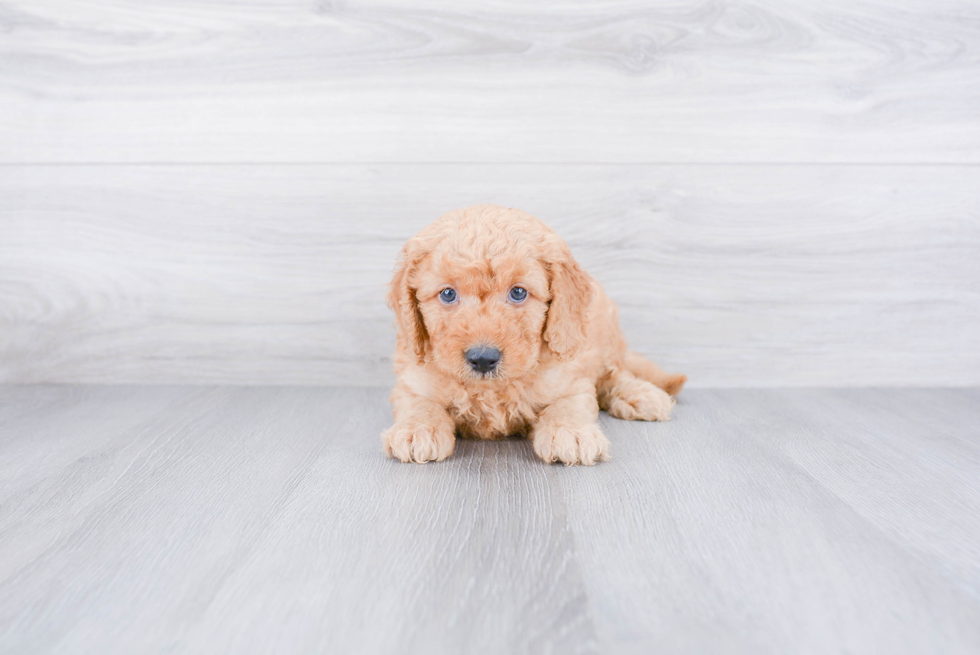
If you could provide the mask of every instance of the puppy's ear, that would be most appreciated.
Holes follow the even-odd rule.
[[[428,341],[428,336],[416,296],[416,291],[411,285],[412,274],[427,253],[413,239],[406,243],[401,253],[391,282],[387,300],[390,308],[394,311],[396,319],[395,324],[417,356],[420,364],[424,363],[424,359]]]
[[[557,247],[557,256],[546,262],[550,270],[551,279],[550,283],[551,297],[543,337],[549,348],[560,359],[572,357],[584,340],[587,309],[594,295],[591,279],[572,257],[567,245],[562,242]]]

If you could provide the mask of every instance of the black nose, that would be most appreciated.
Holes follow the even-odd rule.
[[[471,367],[476,371],[480,373],[487,373],[493,371],[501,358],[501,351],[491,346],[476,346],[466,351],[465,356]]]

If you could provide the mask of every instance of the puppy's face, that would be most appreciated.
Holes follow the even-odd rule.
[[[416,356],[420,365],[433,366],[464,382],[480,384],[524,376],[536,366],[545,347],[560,359],[574,355],[584,338],[584,310],[593,294],[591,279],[578,267],[564,242],[540,221],[517,210],[485,205],[446,214],[405,244],[389,292],[389,305],[395,310],[401,346]]]
[[[507,379],[524,375],[537,364],[542,346],[542,338],[550,297],[548,275],[544,265],[529,251],[503,254],[487,259],[470,259],[465,252],[454,251],[451,243],[442,244],[420,262],[414,277],[415,294],[428,339],[429,361],[460,380]]]

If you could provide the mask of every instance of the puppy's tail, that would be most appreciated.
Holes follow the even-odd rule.
[[[681,390],[687,380],[686,374],[668,374],[658,366],[641,355],[631,351],[626,358],[626,368],[637,377],[648,381],[667,392],[670,396],[676,396]]]

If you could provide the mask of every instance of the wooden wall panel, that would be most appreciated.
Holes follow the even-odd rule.
[[[625,331],[635,348],[690,376],[695,386],[834,385],[980,385],[980,188],[976,166],[518,165],[404,165],[189,166],[29,166],[0,168],[0,381],[12,382],[386,383],[390,380],[391,316],[384,304],[384,288],[402,242],[444,211],[481,201],[520,207],[544,219],[565,237],[582,263],[619,303]]]
[[[102,1],[8,0],[0,5],[0,161],[7,162],[590,162],[828,162],[980,163],[980,6],[970,0],[693,1],[528,3],[521,0],[486,2],[233,2],[229,0]]]
[[[412,3],[200,0],[130,1],[7,0],[0,11],[0,380],[90,382],[382,383],[390,378],[391,320],[381,301],[398,244],[444,210],[486,201],[522,207],[555,225],[622,306],[625,329],[636,347],[707,385],[979,384],[977,225],[980,203],[980,7],[967,0],[694,1],[529,3],[513,0],[474,3],[421,0]]]

